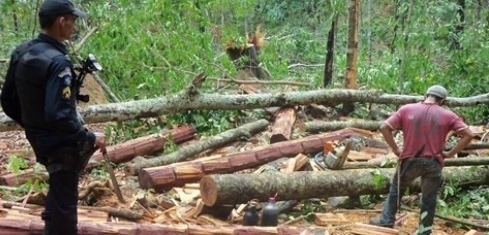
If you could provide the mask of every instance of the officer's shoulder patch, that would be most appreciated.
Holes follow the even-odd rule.
[[[62,94],[61,94],[63,99],[69,100],[71,97],[71,90],[69,86],[67,86],[62,89]]]
[[[66,67],[63,71],[58,74],[58,77],[62,78],[69,75],[70,77],[71,75],[71,69],[68,67]]]

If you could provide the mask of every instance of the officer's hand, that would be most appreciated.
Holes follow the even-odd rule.
[[[105,135],[102,133],[95,133],[96,138],[94,143],[97,148],[100,149],[101,152],[104,153],[106,152],[106,144]]]

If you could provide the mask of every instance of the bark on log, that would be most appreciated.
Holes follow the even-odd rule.
[[[445,159],[445,166],[476,166],[489,165],[489,157],[466,157],[464,158],[451,158]],[[343,165],[343,169],[350,169],[371,168],[376,168],[383,167],[384,162],[377,161],[373,161],[375,162],[348,162]],[[390,167],[394,167],[396,166],[390,165],[389,167],[389,164],[386,168]]]
[[[313,172],[296,172],[288,174],[268,174],[264,173],[260,174],[230,174],[212,175],[204,176],[200,182],[201,197],[205,205],[234,204],[243,203],[253,199],[258,199],[263,202],[271,195],[278,193],[278,200],[289,200],[294,199],[298,200],[312,198],[325,198],[337,196],[357,196],[373,194],[384,194],[388,192],[389,183],[394,173],[395,169],[377,169],[378,175],[369,169],[363,169],[361,170],[323,171]],[[445,167],[443,173],[446,181],[450,181],[457,186],[472,185],[479,185],[489,183],[489,169],[482,167],[475,169],[472,167]],[[410,192],[419,192],[419,178],[410,190]],[[380,183],[377,177],[382,177]]]
[[[240,85],[239,89],[248,94],[254,94],[267,93],[271,92],[264,88],[260,88],[260,89],[255,86],[247,84],[244,84]],[[265,107],[264,110],[271,115],[274,115],[279,109],[280,111],[280,107]]]
[[[284,108],[280,110],[275,114],[275,120],[272,127],[272,134],[270,138],[270,144],[276,143],[277,142],[286,141],[290,139],[292,131],[293,126],[296,120],[296,110],[293,108]]]
[[[155,134],[138,138],[113,146],[107,146],[107,153],[110,161],[114,163],[120,163],[127,162],[133,159],[134,157],[147,155],[163,150],[164,144],[170,141],[176,144],[180,144],[195,138],[195,129],[191,126],[185,125],[170,130],[166,130],[159,134]],[[97,151],[91,158],[97,161],[102,161],[104,158],[100,151]]]
[[[299,227],[285,226],[269,227],[247,226],[212,226],[186,225],[141,224],[134,223],[92,222],[78,222],[78,235],[105,235],[109,234],[114,235],[148,235],[161,234],[182,235],[186,234],[191,235],[211,235],[215,234],[230,235],[248,235],[252,234],[259,235],[283,235],[300,234],[309,235],[326,233],[326,228],[318,227]],[[0,219],[0,234],[19,235],[25,235],[42,234],[44,227],[44,222],[41,220]]]
[[[277,107],[301,105],[313,103],[322,103],[334,101],[337,105],[347,101],[399,105],[421,101],[425,98],[420,95],[415,96],[409,95],[384,94],[378,91],[338,89],[320,89],[309,91],[281,92],[260,94],[244,95],[226,95],[199,93],[194,96],[190,99],[186,96],[179,94],[172,95],[165,97],[116,103],[103,104],[90,106],[79,110],[87,123],[97,123],[113,121],[120,121],[131,120],[141,118],[153,117],[166,114],[198,109],[211,109],[234,110],[251,109],[269,107]],[[462,98],[454,97],[448,97],[446,101],[445,105],[453,107],[465,107],[489,103],[489,93],[475,96]],[[20,129],[17,125],[2,112],[0,115],[0,131],[6,131]]]
[[[251,136],[261,131],[267,127],[269,123],[266,119],[260,119],[260,120],[240,126],[234,129],[228,130],[217,135],[205,139],[191,145],[185,146],[178,150],[170,154],[134,163],[127,165],[125,169],[127,174],[132,175],[137,175],[142,168],[153,167],[170,164],[186,160],[191,157],[201,152],[209,149],[221,147],[236,140],[237,139],[244,136]]]
[[[312,133],[316,133],[328,131],[333,131],[350,127],[373,131],[377,131],[380,127],[382,123],[383,122],[377,121],[370,121],[364,120],[366,121],[333,121],[329,122],[323,121],[315,121],[307,122],[305,123],[306,129],[306,131]]]
[[[173,164],[165,166],[145,168],[139,172],[138,179],[140,187],[146,189],[153,188],[157,191],[163,190],[170,187],[182,185],[186,183],[195,182],[202,178],[205,174],[226,173],[247,169],[261,165],[283,157],[290,157],[295,156],[300,153],[313,153],[318,152],[323,149],[323,144],[328,141],[340,140],[359,133],[353,129],[345,129],[340,131],[310,136],[306,138],[273,144],[250,151],[244,152],[233,153],[217,159],[205,161],[195,160],[190,162]]]

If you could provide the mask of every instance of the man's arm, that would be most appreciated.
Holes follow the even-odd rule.
[[[393,129],[388,125],[385,123],[383,123],[380,128],[380,132],[381,132],[385,140],[392,150],[395,155],[399,157],[401,153],[395,141],[392,133]]]
[[[442,156],[445,158],[450,158],[462,150],[470,143],[474,136],[473,132],[468,127],[456,133],[462,136],[461,138],[453,148],[448,151],[444,151],[442,152]]]

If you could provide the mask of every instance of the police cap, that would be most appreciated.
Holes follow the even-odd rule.
[[[68,0],[45,0],[41,6],[39,14],[42,15],[55,15],[72,14],[76,16],[81,18],[86,17],[86,13],[76,8],[72,2]]]

